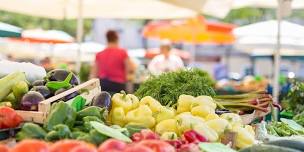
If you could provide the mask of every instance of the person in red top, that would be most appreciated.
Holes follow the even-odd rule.
[[[106,48],[96,54],[95,62],[95,66],[93,68],[93,76],[99,78],[101,83],[101,87],[103,91],[107,91],[113,93],[119,92],[123,90],[125,90],[125,85],[127,81],[127,77],[128,73],[132,72],[136,69],[133,63],[130,59],[125,49],[119,47],[119,38],[117,32],[113,30],[109,30],[106,34],[106,38],[108,43]]]

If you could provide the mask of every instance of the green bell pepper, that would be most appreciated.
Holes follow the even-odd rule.
[[[86,134],[77,138],[77,140],[82,140],[87,142],[92,143],[96,145],[98,145],[102,143],[106,140],[108,139],[108,137],[98,132],[98,131],[94,129],[90,131],[89,134]]]
[[[48,132],[48,133],[45,138],[45,140],[50,141],[54,141],[62,139],[67,139],[71,138],[71,132],[68,126],[63,124],[59,124],[55,126],[54,126],[52,131]]]
[[[43,128],[36,124],[32,123],[26,123],[22,126],[21,131],[18,132],[16,136],[17,141],[19,141],[25,139],[44,139],[47,133],[46,132]]]
[[[54,104],[56,105],[52,105],[52,108],[50,114],[48,115],[46,120],[44,124],[44,128],[49,131],[52,131],[54,127],[55,126],[59,124],[64,124],[68,126],[70,128],[72,128],[75,122],[76,118],[76,111],[66,103],[62,101],[61,101],[57,103]]]
[[[94,116],[99,118],[100,120],[102,117],[102,115],[101,114],[103,110],[102,108],[95,106],[92,106],[85,108],[82,110],[78,112],[77,113],[77,120],[82,120],[84,117],[89,116]]]

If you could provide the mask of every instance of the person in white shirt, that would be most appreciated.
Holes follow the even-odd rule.
[[[175,55],[170,52],[171,48],[171,46],[170,41],[163,41],[160,47],[160,50],[161,54],[153,58],[151,62],[149,63],[148,68],[148,69],[152,74],[157,75],[158,75],[165,72],[176,71],[176,70],[184,68],[184,65],[182,59],[178,56]]]

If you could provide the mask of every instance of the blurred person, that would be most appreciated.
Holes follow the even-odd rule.
[[[15,58],[10,54],[6,56],[6,60],[11,61],[15,61]]]
[[[40,61],[41,66],[44,67],[47,72],[53,70],[54,69],[54,65],[52,63],[51,59],[48,57],[46,57]]]
[[[228,78],[228,70],[226,65],[221,62],[221,57],[218,57],[215,59],[216,63],[213,69],[213,75],[215,79],[215,80],[219,80]]]
[[[111,93],[116,93],[126,89],[126,87],[127,77],[129,73],[133,73],[135,70],[135,64],[133,63],[128,55],[126,50],[120,47],[119,46],[119,37],[116,31],[112,30],[108,30],[106,34],[107,43],[107,47],[103,50],[97,53],[95,59],[95,64],[92,69],[91,75],[91,79],[93,77],[98,77],[100,80],[102,90],[107,91]]]
[[[159,55],[158,55],[152,59],[148,66],[148,69],[152,74],[157,75],[158,75],[165,72],[176,71],[176,70],[184,68],[184,64],[181,58],[171,53],[171,45],[170,41],[166,40],[161,42],[160,50],[161,54]]]

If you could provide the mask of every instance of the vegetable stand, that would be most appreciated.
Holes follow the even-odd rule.
[[[138,152],[136,151],[158,152],[155,148],[164,148],[166,152],[214,152],[215,149],[225,151],[234,151],[249,147],[257,143],[255,129],[251,124],[252,120],[256,118],[261,117],[269,112],[272,105],[272,97],[263,91],[254,92],[238,95],[215,95],[212,80],[206,72],[197,70],[187,70],[168,73],[158,77],[152,77],[143,84],[135,94],[127,94],[124,92],[116,93],[112,96],[105,91],[101,91],[101,87],[98,79],[93,79],[81,84],[73,85],[70,80],[71,75],[68,71],[64,76],[60,77],[53,73],[52,76],[57,78],[57,80],[49,81],[45,83],[41,80],[43,85],[56,92],[63,86],[68,86],[67,81],[73,88],[66,87],[67,90],[60,93],[54,93],[55,96],[49,98],[36,104],[35,111],[12,110],[12,117],[14,111],[22,117],[25,123],[20,126],[21,128],[14,137],[18,142],[12,149],[20,148],[24,144],[28,145],[30,142],[44,144],[47,142],[55,144],[49,144],[47,148],[53,149],[57,145],[73,143],[94,145],[93,151],[112,152],[112,151],[123,152]],[[78,91],[78,95],[66,100],[64,98]],[[21,124],[17,122],[9,125],[13,128]],[[81,101],[82,107],[75,106],[76,101]],[[82,97],[85,100],[75,100]],[[7,120],[10,115],[5,115]],[[65,152],[72,152],[70,149]],[[112,146],[117,144],[121,146]]]
[[[52,103],[57,101],[66,96],[73,93],[74,92],[84,89],[86,90],[81,96],[88,100],[86,101],[91,101],[95,95],[99,93],[101,90],[99,79],[92,79],[88,81],[70,89],[57,95],[43,101],[39,103],[38,107],[38,111],[30,111],[16,110],[17,113],[22,116],[25,121],[33,122],[38,123],[43,123],[45,120],[50,111]]]

